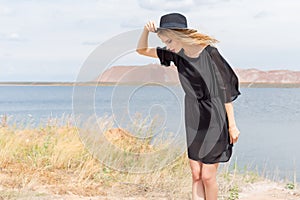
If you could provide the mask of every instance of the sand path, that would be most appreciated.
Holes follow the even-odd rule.
[[[291,190],[287,189],[284,188],[284,185],[278,183],[263,181],[265,182],[260,182],[252,184],[247,188],[246,187],[245,192],[241,192],[239,196],[241,200],[300,200],[300,193],[295,190]]]

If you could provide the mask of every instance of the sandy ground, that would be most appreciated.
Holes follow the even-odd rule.
[[[157,193],[153,192],[130,195],[130,194],[125,195],[126,197],[122,196],[123,191],[112,191],[103,196],[86,197],[70,194],[64,194],[62,195],[49,193],[46,188],[39,188],[34,191],[18,190],[8,190],[0,187],[0,200],[8,199],[33,200],[96,200],[167,200],[178,199],[164,193]],[[300,194],[299,190],[293,190],[285,189],[284,185],[277,183],[264,181],[262,182],[258,182],[247,186],[247,188],[243,188],[241,192],[239,192],[239,199],[242,200],[300,200]],[[184,198],[179,199],[191,199],[188,197]]]
[[[299,190],[295,190],[285,189],[284,185],[282,184],[271,182],[263,181],[265,182],[259,182],[252,184],[247,188],[243,189],[245,190],[239,194],[240,200],[300,200],[300,194]]]

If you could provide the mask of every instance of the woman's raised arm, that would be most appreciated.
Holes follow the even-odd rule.
[[[149,32],[156,32],[156,28],[154,22],[150,21],[145,25],[142,33],[139,40],[136,51],[140,54],[146,56],[157,58],[158,58],[156,51],[156,48],[149,48],[148,45],[148,40]]]

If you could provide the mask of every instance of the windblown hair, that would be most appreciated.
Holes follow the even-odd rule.
[[[200,33],[197,32],[197,30],[191,29],[161,29],[163,30],[158,30],[157,34],[159,35],[163,35],[168,37],[173,38],[185,44],[189,45],[198,44],[203,45],[214,44],[218,42],[220,42],[214,38],[204,34]]]

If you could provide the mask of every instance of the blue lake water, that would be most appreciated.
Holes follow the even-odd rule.
[[[100,117],[104,115],[115,115],[116,122],[122,126],[129,124],[138,112],[143,117],[147,116],[153,117],[158,115],[163,126],[167,127],[171,130],[177,130],[179,126],[183,121],[181,114],[183,113],[182,106],[183,99],[181,88],[173,87],[146,86],[135,88],[131,86],[82,87],[73,93],[74,87],[52,86],[0,86],[0,116],[7,115],[9,118],[9,123],[24,124],[28,123],[32,126],[38,126],[47,123],[49,118],[63,118],[63,116],[72,116],[80,114],[95,114]],[[234,154],[230,162],[237,160],[238,165],[242,168],[245,166],[252,169],[257,169],[261,173],[265,172],[268,177],[286,178],[292,180],[295,172],[300,182],[300,122],[300,88],[241,88],[242,95],[234,102],[235,117],[237,124],[241,132],[240,138],[234,149]]]

